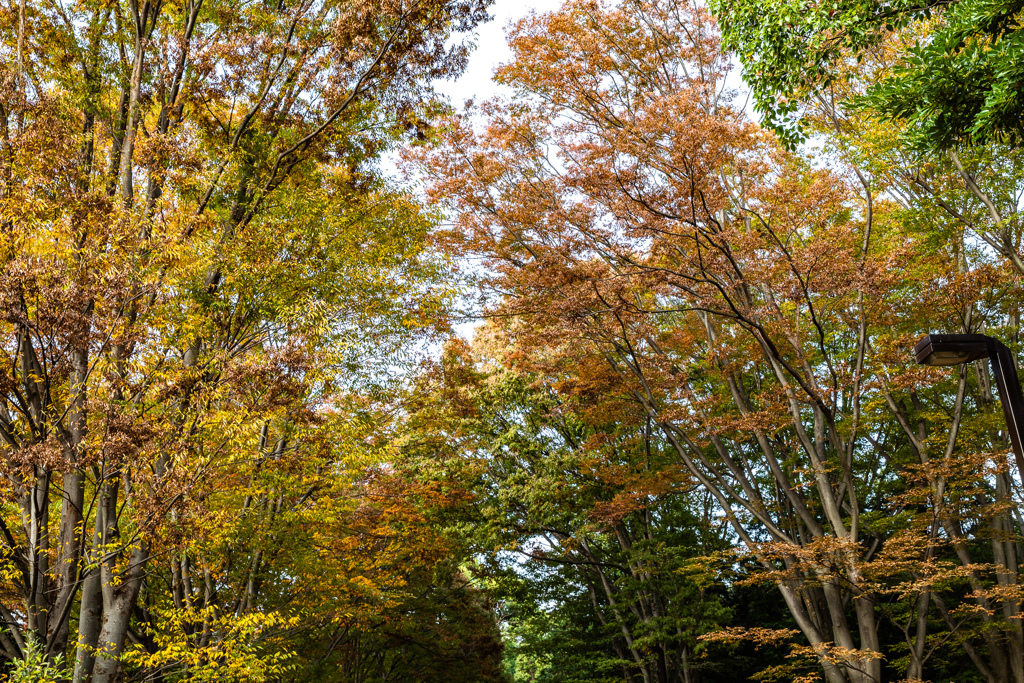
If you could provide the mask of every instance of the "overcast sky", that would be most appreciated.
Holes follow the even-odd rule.
[[[539,12],[554,11],[561,6],[563,0],[496,0],[489,13],[495,18],[477,28],[477,48],[474,52],[467,70],[463,76],[456,81],[443,81],[435,84],[436,89],[450,97],[453,105],[460,106],[467,99],[483,100],[500,92],[499,87],[491,81],[491,76],[497,66],[511,59],[511,53],[505,41],[505,30],[508,24],[528,14],[531,10]]]

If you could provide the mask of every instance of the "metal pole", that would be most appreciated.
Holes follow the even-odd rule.
[[[1024,431],[1024,397],[1018,377],[1015,362],[1012,354],[1006,346],[997,340],[989,338],[987,342],[990,360],[1004,413],[1011,445],[1015,455],[1019,474],[1024,484],[1024,443],[1021,438]]]

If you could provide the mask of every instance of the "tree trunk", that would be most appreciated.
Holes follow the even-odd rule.
[[[103,592],[103,619],[97,645],[97,655],[91,679],[92,683],[115,683],[121,680],[121,666],[120,657],[123,653],[132,611],[144,577],[145,565],[148,554],[144,544],[140,543],[132,551],[129,557],[129,563],[119,584],[115,586],[108,584],[115,579],[112,573],[104,568],[100,579],[105,583]]]

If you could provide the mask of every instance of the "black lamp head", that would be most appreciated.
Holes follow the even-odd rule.
[[[989,355],[988,337],[984,335],[972,334],[932,334],[924,337],[916,344],[914,350],[918,364],[934,366],[947,366],[963,364]]]

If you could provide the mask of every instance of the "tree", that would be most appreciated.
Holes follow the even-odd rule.
[[[780,3],[767,12],[763,4],[724,1],[714,5],[723,22],[725,43],[744,60],[744,80],[750,84],[765,125],[792,147],[811,135],[848,149],[860,147],[856,165],[862,169],[861,183],[880,173],[892,193],[919,202],[921,197],[992,247],[1020,273],[1024,271],[1017,197],[1021,194],[1018,140],[1021,103],[1016,100],[1020,75],[1013,54],[1019,38],[1013,17],[1018,5],[968,1],[964,2],[835,4]],[[893,139],[865,146],[862,137],[871,129]]]
[[[219,519],[257,504],[229,488],[269,458],[316,459],[316,429],[324,409],[383,382],[413,330],[423,329],[438,299],[424,288],[439,272],[423,250],[429,220],[409,197],[388,188],[374,173],[373,162],[397,137],[403,118],[426,102],[430,79],[456,74],[465,66],[467,48],[457,37],[486,17],[483,0],[333,2],[265,5],[197,0],[178,5],[159,2],[22,4],[4,11],[0,111],[0,233],[3,359],[0,430],[5,487],[2,526],[5,566],[0,657],[19,661],[34,638],[51,658],[74,648],[76,682],[117,680],[126,643],[143,636],[130,625],[151,622],[159,613],[146,611],[154,593],[164,588],[210,637],[233,591],[190,553],[196,544],[211,543]],[[153,568],[169,567],[168,585],[160,585]],[[342,464],[324,458],[320,477]]]
[[[1009,2],[984,0],[810,3],[785,1],[770,4],[725,0],[714,3],[714,10],[722,18],[725,41],[743,60],[745,72],[767,124],[792,144],[800,140],[806,131],[797,114],[800,103],[815,91],[826,91],[844,75],[844,62],[863,59],[868,52],[892,48],[893,33],[905,29],[918,36],[913,45],[894,47],[900,53],[892,69],[868,89],[864,104],[908,126],[912,138],[935,149],[998,141],[1017,146],[1022,138],[1021,115],[1024,105],[1019,92],[1024,73],[1016,56],[1023,39],[1017,17],[1024,5],[1014,0]]]
[[[1002,325],[1019,302],[1018,290],[1001,286],[1019,275],[965,238],[953,243],[937,240],[914,220],[914,208],[886,200],[884,178],[866,176],[856,165],[828,170],[783,150],[732,106],[725,84],[726,65],[713,20],[700,7],[635,1],[604,9],[582,2],[522,22],[511,35],[516,58],[498,77],[518,90],[515,101],[485,103],[483,127],[459,117],[449,122],[436,149],[421,156],[432,194],[456,216],[447,245],[485,261],[481,284],[509,348],[505,363],[537,377],[564,401],[618,401],[637,431],[649,419],[656,442],[708,496],[763,580],[774,582],[825,679],[833,683],[925,678],[943,658],[956,657],[988,681],[1024,681],[1018,566],[1020,532],[1012,472],[983,366],[952,379],[946,372],[910,366],[909,347],[927,329]],[[763,640],[790,634],[756,633]]]
[[[247,485],[235,484],[221,494],[245,499],[249,505],[218,505],[217,531],[192,540],[168,566],[155,566],[146,578],[126,673],[134,679],[203,680],[378,681],[499,681],[502,646],[486,595],[468,580],[461,566],[468,555],[457,538],[446,537],[428,516],[463,501],[459,490],[447,492],[403,478],[386,463],[385,452],[372,457],[363,446],[344,457],[302,458],[287,452],[269,455]],[[345,443],[347,412],[321,428],[335,448]],[[375,422],[361,438],[380,438],[380,424]]]
[[[465,487],[474,497],[459,526],[472,528],[472,545],[486,558],[481,569],[491,594],[505,601],[503,610],[512,613],[506,633],[516,679],[528,674],[527,680],[593,680],[612,676],[660,683],[701,680],[700,636],[717,629],[729,614],[710,584],[694,576],[693,559],[725,548],[723,540],[694,493],[692,483],[651,434],[651,427],[631,404],[591,394],[588,401],[563,402],[542,383],[544,379],[505,370],[500,363],[503,338],[498,336],[474,349],[453,341],[439,366],[422,376],[404,442],[402,461],[422,478]]]

